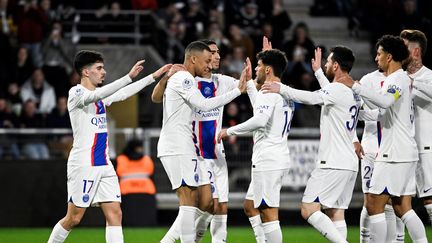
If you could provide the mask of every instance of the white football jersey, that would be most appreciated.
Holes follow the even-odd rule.
[[[365,121],[365,125],[361,141],[361,144],[365,153],[369,153],[376,154],[381,141],[381,130],[381,126],[379,121]],[[367,74],[362,77],[360,81],[361,85],[371,90],[375,90],[376,92],[380,91],[386,77],[383,73],[378,70]],[[371,110],[378,109],[378,106],[374,105],[369,102],[363,104],[363,110]]]
[[[414,88],[412,93],[415,107],[415,137],[418,147],[419,153],[431,153],[432,151],[432,99],[415,89]],[[423,82],[432,85],[432,70],[424,66],[420,70],[409,76],[416,82]]]
[[[256,171],[264,171],[286,169],[290,168],[291,163],[290,159],[288,143],[288,136],[290,129],[291,122],[294,112],[294,104],[291,100],[286,100],[279,94],[270,93],[264,94],[260,91],[257,95],[254,104],[254,116],[244,123],[231,127],[228,132],[230,134],[241,134],[253,131],[254,144],[252,158],[252,169]],[[260,122],[252,122],[255,120],[265,120],[265,126],[257,129],[255,124],[260,124]]]
[[[221,106],[209,111],[203,111],[197,108],[194,108],[193,124],[192,124],[194,135],[196,138],[196,144],[200,151],[200,155],[205,159],[214,159],[222,157],[225,157],[223,143],[217,143],[217,135],[221,129],[224,106]],[[221,95],[236,88],[238,85],[238,80],[231,77],[219,74],[212,74],[210,78],[195,77],[197,87],[205,98],[210,98]]]
[[[321,133],[317,167],[322,168],[342,169],[347,170],[358,171],[358,158],[355,152],[353,142],[353,138],[355,134],[361,101],[360,97],[354,93],[351,89],[341,83],[333,82],[318,91],[323,99],[324,103],[321,109],[320,124],[320,133]]]
[[[89,92],[93,92],[78,84],[70,89],[68,100],[68,107],[74,139],[73,144],[68,161],[68,165],[98,166],[111,165],[111,162],[109,158],[108,136],[106,112],[106,105],[102,100],[86,105],[84,101]]]
[[[211,98],[204,98],[197,86],[195,79],[189,72],[183,71],[179,71],[168,80],[163,99],[163,121],[162,128],[158,144],[158,157],[174,155],[200,155],[201,153],[197,144],[197,138],[193,132],[193,110],[197,110],[208,111],[224,105],[240,95],[240,90],[236,88],[222,95]]]
[[[393,162],[411,162],[418,161],[418,152],[417,145],[414,138],[415,134],[414,127],[414,106],[411,91],[411,81],[407,74],[401,68],[388,76],[384,82],[380,93],[374,92],[365,88],[360,85],[354,85],[353,89],[363,97],[386,109],[385,114],[379,120],[381,124],[382,136],[380,145],[376,161]]]

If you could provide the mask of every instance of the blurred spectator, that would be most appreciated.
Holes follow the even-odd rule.
[[[0,134],[0,158],[7,158],[9,157],[17,160],[20,156],[19,149],[16,143],[15,138],[9,135],[5,134]],[[15,128],[19,125],[18,118],[8,107],[7,101],[4,96],[0,95],[0,128]]]
[[[234,102],[230,102],[226,107],[224,110],[223,121],[223,126],[226,127],[231,127],[241,123],[239,115],[239,110],[238,105]],[[229,136],[227,140],[228,146],[225,146],[225,150],[229,150],[230,152],[225,154],[228,154],[233,153],[234,155],[238,155],[240,148],[238,144],[237,143],[237,137],[235,136]]]
[[[31,60],[29,58],[28,51],[26,47],[20,47],[18,50],[16,57],[16,64],[14,72],[14,78],[12,81],[16,82],[20,85],[21,85],[30,77],[34,70],[35,69],[33,65]]]
[[[23,0],[18,3],[20,3],[20,7],[17,20],[18,26],[18,38],[19,42],[29,50],[33,66],[38,67],[42,67],[43,63],[43,60],[41,52],[41,43],[43,39],[44,35],[44,30],[48,24],[48,20],[43,11],[37,4],[36,0],[28,1],[30,0]]]
[[[240,47],[244,48],[246,56],[253,60],[255,59],[254,46],[252,39],[246,34],[244,32],[238,25],[232,24],[229,28],[230,39],[231,45],[232,48],[236,47]]]
[[[71,124],[67,107],[67,97],[62,96],[57,99],[57,105],[47,117],[46,120],[46,126],[49,128],[71,128]],[[69,135],[55,135],[50,138],[49,147],[51,151],[55,151],[60,153],[63,158],[67,158],[73,143],[73,139],[72,135],[68,134]]]
[[[44,59],[43,73],[45,74],[46,80],[54,87],[56,95],[67,95],[68,89],[68,74],[72,72],[73,68],[73,64],[71,56],[75,53],[75,48],[73,44],[67,40],[63,38],[62,30],[62,26],[59,22],[55,22],[52,27],[51,33],[49,37],[45,40],[42,47],[42,51]]]
[[[30,135],[25,138],[26,142],[23,146],[22,151],[24,155],[28,158],[37,160],[42,159],[49,159],[49,151],[47,146],[44,142],[44,138],[40,136]],[[41,128],[45,127],[45,123],[44,119],[42,115],[37,113],[36,103],[30,99],[25,101],[23,105],[23,109],[20,118],[20,128]]]
[[[151,177],[154,173],[154,164],[150,156],[144,155],[143,142],[136,140],[131,140],[128,143],[122,154],[117,157],[117,165],[116,169],[119,179],[122,200],[123,224],[126,226],[153,226],[157,225],[156,212],[156,199],[155,197],[156,189]]]
[[[133,26],[133,20],[130,15],[120,13],[122,9],[122,7],[119,1],[113,1],[110,5],[109,10],[98,20],[102,22],[101,28],[98,30],[102,32],[126,33],[132,33],[134,29]],[[99,42],[104,43],[132,43],[131,39],[126,38],[122,37],[112,37],[114,38],[107,37],[99,38]]]
[[[57,103],[56,106],[48,116],[47,115],[46,122],[46,126],[52,128],[71,128],[71,125],[68,111],[67,106],[67,97],[63,96],[61,96],[57,99]]]
[[[272,43],[272,48],[282,49],[283,40],[285,39],[285,30],[287,30],[292,26],[292,21],[287,11],[283,7],[282,0],[273,0],[273,7],[270,19],[267,23],[263,25],[262,29],[263,31],[263,35],[267,37]],[[261,46],[261,42],[260,44],[257,46]],[[268,28],[271,27],[271,30]]]
[[[254,1],[250,1],[250,2],[244,4],[240,7],[240,11],[239,11],[234,15],[233,19],[233,23],[237,24],[240,28],[246,32],[250,37],[262,35],[261,32],[261,27],[264,22],[266,18],[266,16],[261,12],[260,11],[258,6]]]
[[[11,35],[16,33],[17,29],[16,25],[15,25],[13,16],[9,8],[8,7],[8,0],[0,0],[0,27],[1,29],[0,33],[2,33],[6,35]]]
[[[225,37],[220,26],[217,22],[212,22],[208,27],[207,39],[209,39],[215,41],[215,42],[218,47],[220,51],[220,55],[221,59],[226,58],[224,57],[228,54],[230,47],[230,42],[226,36]]]
[[[23,102],[21,98],[20,89],[19,85],[16,83],[10,83],[8,86],[8,91],[6,95],[7,99],[11,104],[11,111],[15,113],[17,115],[21,113],[22,104]]]
[[[414,0],[405,0],[403,1],[402,10],[400,16],[395,18],[398,21],[400,21],[399,26],[398,25],[399,29],[398,32],[404,29],[419,29],[423,30],[425,26],[425,24],[423,20],[423,18],[419,13],[417,7],[417,2]]]
[[[237,79],[239,79],[242,71],[244,67],[245,59],[246,61],[245,51],[243,47],[238,46],[233,48],[232,55],[228,56],[223,62],[224,68],[227,74],[228,75],[233,77]]]
[[[300,22],[294,27],[291,40],[284,43],[283,50],[286,54],[289,61],[293,61],[295,54],[301,52],[305,57],[305,61],[310,63],[312,58],[314,57],[314,52],[315,46],[312,40],[309,35],[309,30],[307,25],[303,22]]]
[[[57,12],[53,9],[51,7],[51,0],[41,0],[39,6],[40,4],[40,7],[47,20],[47,24],[43,27],[45,27],[44,32],[44,36],[48,36],[50,33],[50,27],[54,21],[58,20],[58,16]]]
[[[158,9],[158,1],[156,0],[133,0],[131,1],[132,9],[137,10],[154,10]]]
[[[36,103],[37,113],[47,114],[51,112],[51,110],[55,107],[56,103],[56,96],[53,88],[45,79],[43,71],[40,69],[36,69],[33,73],[30,80],[26,81],[21,89],[21,97],[23,101],[32,100]]]
[[[183,14],[184,19],[186,26],[186,32],[185,39],[183,42],[184,45],[196,40],[202,38],[205,26],[207,26],[207,17],[203,10],[201,6],[200,0],[188,0],[186,10]]]

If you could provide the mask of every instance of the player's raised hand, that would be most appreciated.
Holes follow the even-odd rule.
[[[170,68],[174,65],[170,64],[167,64],[163,66],[153,73],[152,75],[154,79],[158,79],[170,70]]]
[[[262,93],[279,93],[281,84],[278,82],[266,82],[262,85],[261,90],[262,91],[264,92]]]
[[[187,71],[186,67],[182,64],[173,64],[171,68],[170,69],[167,74],[168,78],[175,74],[176,72],[181,71]]]
[[[315,50],[315,56],[316,57],[312,58],[311,62],[313,71],[315,72],[321,68],[322,56],[322,52],[320,47],[317,47]]]
[[[247,85],[247,81],[250,79],[247,79],[248,74],[250,67],[249,67],[246,65],[243,70],[239,81],[238,87],[239,89],[242,93],[246,91]]]
[[[252,65],[250,59],[248,58],[250,57],[246,58],[246,61],[245,66],[249,68],[248,69],[246,75],[246,81],[251,80],[252,78]]]
[[[220,143],[221,143],[221,140],[227,137],[228,137],[227,130],[228,129],[222,129],[219,133],[217,137],[217,142]]]
[[[128,74],[131,79],[135,78],[143,69],[143,68],[142,64],[146,61],[145,60],[141,60],[139,61],[133,66]]]
[[[363,159],[363,158],[365,154],[363,149],[360,143],[358,142],[356,142],[352,143],[354,144],[355,152],[360,160]]]
[[[268,38],[265,36],[263,36],[263,46],[262,51],[272,50],[270,49],[272,49],[272,45],[271,42],[269,42]]]

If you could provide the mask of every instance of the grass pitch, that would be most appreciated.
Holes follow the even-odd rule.
[[[48,228],[0,228],[0,243],[41,243],[46,242],[52,229]],[[306,226],[304,227],[283,227],[283,242],[298,243],[324,243],[328,241],[315,230],[311,227]],[[128,243],[158,243],[169,227],[164,228],[124,228],[124,240]],[[105,228],[80,228],[78,227],[71,232],[65,243],[101,243],[105,242]],[[236,243],[253,243],[255,241],[252,229],[248,227],[230,227],[228,230],[228,237],[227,242]],[[348,231],[348,241],[351,243],[359,242],[359,231],[358,227],[350,227]],[[432,239],[432,228],[427,224],[427,234],[430,242]],[[209,232],[207,232],[202,243],[211,243]],[[406,233],[405,243],[412,242]]]

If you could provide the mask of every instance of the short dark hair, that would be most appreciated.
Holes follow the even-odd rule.
[[[77,73],[81,76],[81,73],[84,67],[99,62],[103,63],[104,61],[102,54],[100,52],[88,50],[81,50],[75,55],[74,64],[74,68]]]
[[[409,52],[406,45],[405,45],[403,39],[397,36],[388,35],[384,35],[377,41],[376,45],[376,49],[378,49],[380,45],[381,46],[385,52],[386,52],[392,55],[394,61],[398,62],[402,62],[404,60],[409,57]]]
[[[268,50],[259,52],[256,56],[257,60],[261,60],[264,65],[272,66],[274,74],[276,77],[281,78],[283,71],[284,71],[287,64],[287,59],[285,53],[277,49],[272,49]]]
[[[351,70],[355,61],[355,57],[351,49],[347,47],[343,46],[335,46],[330,49],[330,53],[333,53],[332,58],[331,58],[333,61],[338,63],[342,71],[349,73]]]
[[[217,45],[217,44],[214,40],[210,39],[200,39],[199,41],[203,42],[204,43],[209,46],[210,45]]]
[[[427,38],[423,32],[419,30],[404,29],[400,34],[400,37],[403,39],[410,41],[408,42],[413,42],[418,43],[421,49],[422,57],[425,56],[427,48]]]
[[[185,50],[185,54],[190,54],[192,52],[204,52],[202,51],[206,50],[210,52],[211,52],[211,50],[206,43],[205,43],[201,41],[196,41],[192,42],[187,46]]]

